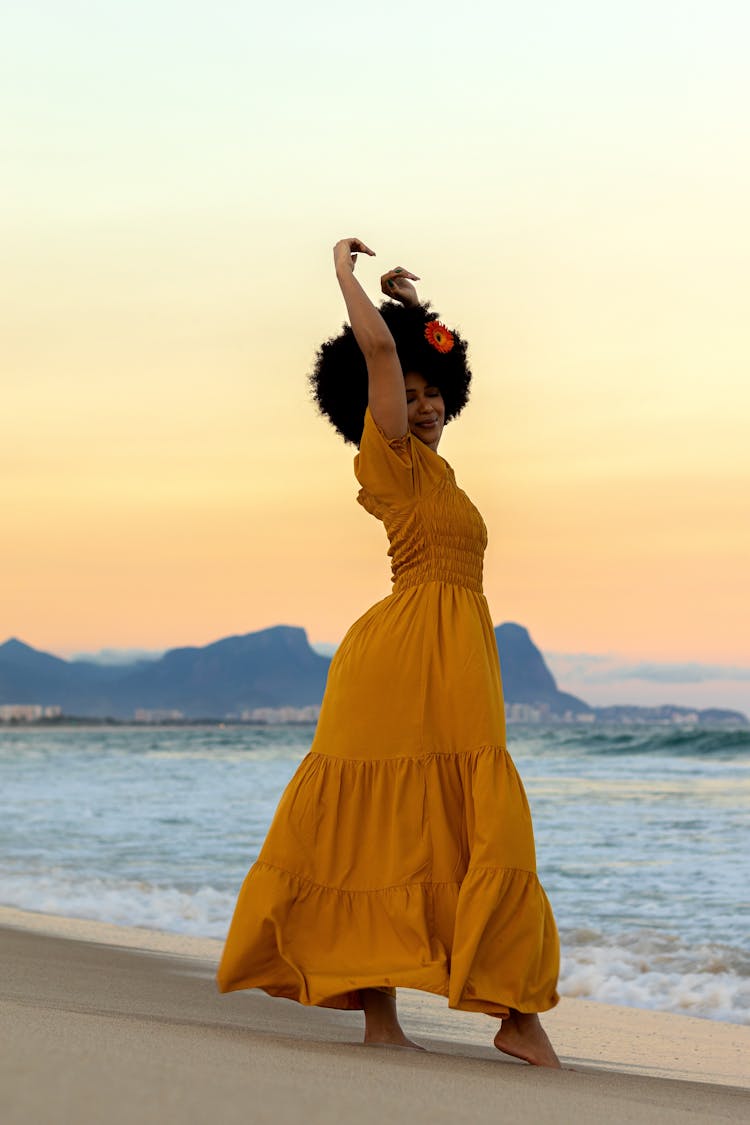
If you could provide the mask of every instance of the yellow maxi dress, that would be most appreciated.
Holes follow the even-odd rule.
[[[254,987],[307,1004],[346,1009],[362,1008],[358,989],[408,987],[447,996],[450,1007],[502,1016],[511,1008],[524,1012],[542,1012],[556,1005],[559,947],[553,914],[536,874],[532,825],[525,792],[506,748],[503,697],[496,641],[481,582],[486,526],[444,459],[413,436],[387,441],[368,412],[354,471],[361,486],[358,501],[386,526],[392,559],[393,591],[352,626],[333,658],[314,743],[284,793],[259,856],[242,885],[217,976],[221,992]]]

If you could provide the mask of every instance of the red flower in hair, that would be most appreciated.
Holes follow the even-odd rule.
[[[451,332],[441,323],[437,321],[430,321],[426,324],[424,335],[429,344],[439,352],[443,354],[450,352],[454,345],[454,338]]]

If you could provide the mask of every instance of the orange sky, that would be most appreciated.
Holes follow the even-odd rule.
[[[582,1],[538,24],[532,14],[501,3],[456,19],[452,6],[414,4],[395,43],[385,29],[370,29],[367,56],[341,76],[338,59],[359,18],[351,11],[321,35],[305,17],[290,38],[279,11],[260,30],[242,13],[223,11],[210,26],[188,17],[173,42],[172,5],[158,3],[156,24],[142,37],[97,17],[84,40],[53,6],[41,39],[20,14],[8,79],[23,97],[2,234],[6,266],[0,502],[3,516],[0,640],[13,634],[49,652],[196,644],[278,623],[303,624],[313,640],[338,640],[352,620],[389,589],[382,529],[356,505],[350,450],[313,414],[304,383],[316,345],[344,319],[331,268],[330,247],[339,236],[357,233],[379,252],[361,275],[374,295],[379,271],[399,262],[423,276],[422,293],[469,339],[475,379],[472,401],[440,447],[489,524],[487,591],[494,619],[524,622],[541,648],[750,665],[749,275],[750,271],[748,105],[747,11],[731,3],[687,15],[680,4],[632,4],[625,23]],[[407,65],[402,107],[383,94],[382,77]],[[447,73],[434,65],[440,27],[450,27],[453,65]],[[147,7],[137,3],[131,17],[147,26]]]

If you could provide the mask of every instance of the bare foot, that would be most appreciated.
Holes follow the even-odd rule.
[[[521,1013],[511,1010],[510,1016],[502,1021],[501,1026],[494,1039],[494,1044],[498,1050],[536,1066],[560,1069],[561,1064],[536,1014]]]
[[[365,1026],[364,1043],[369,1046],[390,1047],[422,1051],[424,1049],[406,1037],[398,1020],[395,996],[378,989],[361,989],[360,993],[365,1014]]]

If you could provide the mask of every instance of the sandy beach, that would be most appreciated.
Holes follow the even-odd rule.
[[[744,1122],[750,1118],[750,1027],[567,999],[544,1020],[567,1069],[557,1072],[534,1069],[499,1055],[490,1045],[494,1023],[487,1018],[449,1011],[441,998],[413,992],[400,992],[401,1019],[409,1033],[429,1050],[424,1054],[362,1046],[360,1014],[308,1009],[255,992],[218,996],[213,979],[220,942],[0,908],[0,937],[3,970],[0,991],[0,1116],[6,1125],[55,1123],[290,1122],[493,1122],[510,1117],[536,1123]]]

